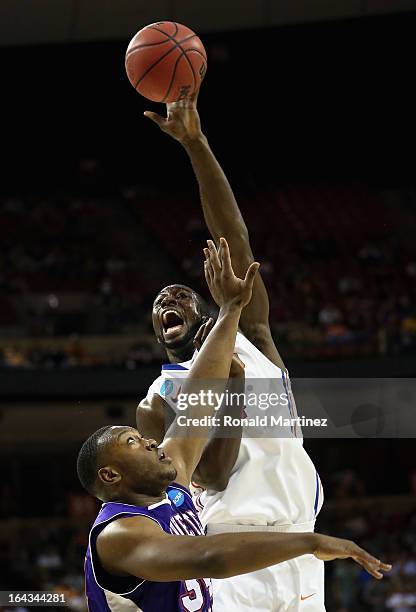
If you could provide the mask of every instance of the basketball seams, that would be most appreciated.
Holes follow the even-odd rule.
[[[139,79],[135,85],[136,90],[141,81],[157,64],[174,50],[174,49],[179,48],[182,54],[185,52],[179,44],[185,42],[198,35],[194,34],[190,35],[180,41],[176,41],[176,40],[160,30],[156,28],[152,28],[166,35],[168,38],[167,40],[174,42],[174,46],[170,49],[155,62],[150,66],[146,70],[143,74]],[[129,54],[128,58],[131,55]]]
[[[171,39],[167,38],[165,40],[157,42],[151,43],[143,43],[136,45],[130,49],[126,52],[126,59],[132,53],[140,48],[149,47],[166,44]]]
[[[192,48],[185,49],[185,53],[187,53],[190,51],[191,51],[198,54],[207,62],[207,58],[199,49],[190,47]]]
[[[194,91],[197,86],[197,80],[195,72],[192,63],[186,55],[186,50],[181,45],[192,38],[197,36],[196,34],[190,35],[179,41],[176,41],[174,37],[167,34],[161,30],[153,26],[152,25],[152,29],[162,32],[170,38],[180,50],[182,54],[185,58],[188,63],[192,73],[194,84]],[[162,101],[163,102],[168,96],[172,86],[173,81],[171,80],[168,91]],[[174,70],[174,75],[175,75],[178,62],[176,62]]]
[[[147,26],[148,29],[151,29],[156,30],[163,33],[164,34],[169,37],[175,37],[178,32],[178,24],[177,22],[169,21],[161,22],[161,23],[172,24],[176,27],[175,32],[171,35],[163,30],[162,30],[159,28],[154,24]]]
[[[183,55],[188,63],[191,69],[194,82],[194,92],[197,86],[197,81],[196,76],[192,63],[186,54],[186,51],[182,49],[183,48],[179,45]]]
[[[194,67],[190,59],[187,55],[188,51],[195,53],[201,56],[206,63],[207,59],[201,50],[192,47],[187,49],[183,49],[182,45],[193,38],[197,38],[197,34],[193,33],[186,36],[180,40],[174,39],[180,29],[176,22],[165,22],[175,25],[175,32],[171,35],[165,31],[153,25],[148,28],[158,32],[166,37],[166,40],[150,43],[140,43],[130,49],[126,55],[126,68],[128,58],[136,52],[143,48],[153,47],[167,43],[169,41],[173,42],[173,46],[148,67],[136,82],[135,87],[136,91],[143,80],[160,62],[164,61],[166,57],[176,49],[179,49],[180,54],[175,63],[172,76],[165,97],[161,100],[162,104],[170,94],[176,75],[179,63],[182,57],[184,57],[192,73],[194,90],[196,89],[198,80]]]
[[[174,67],[173,72],[169,86],[167,91],[164,97],[161,101],[161,103],[164,103],[170,92],[176,75],[177,67],[180,61],[183,57],[183,54],[181,54],[177,59]]]
[[[140,77],[135,86],[136,90],[139,84],[148,73],[160,62],[171,53],[176,49],[179,47],[176,43],[172,48],[168,50],[165,54],[160,57],[147,68],[141,77]]]
[[[168,37],[168,39],[175,43],[176,45],[180,45],[185,42],[191,39],[192,38],[197,37],[197,34],[193,33],[193,34],[188,35],[182,39],[177,41],[174,36],[172,36],[157,28],[153,27],[150,29],[153,29],[163,34]]]

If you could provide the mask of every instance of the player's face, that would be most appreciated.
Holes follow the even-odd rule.
[[[196,295],[188,288],[178,285],[173,285],[163,289],[157,296],[153,305],[152,320],[155,333],[159,342],[168,348],[178,348],[188,343],[194,336],[201,322],[201,313]]]
[[[155,441],[146,439],[133,427],[113,427],[113,443],[111,449],[111,462],[122,476],[122,486],[124,490],[139,493],[157,494],[176,478],[176,471],[171,458],[160,449]]]

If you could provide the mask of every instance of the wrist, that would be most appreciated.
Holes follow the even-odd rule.
[[[320,539],[320,534],[318,534],[314,532],[309,532],[311,533],[305,533],[308,550],[310,554],[315,554],[318,549],[319,549]]]
[[[219,311],[220,316],[233,315],[239,316],[241,314],[242,308],[239,304],[233,303],[225,303],[220,306],[220,313]]]
[[[235,369],[231,368],[230,371],[230,378],[235,379],[233,380],[238,379],[245,380],[245,373],[244,369]],[[242,410],[243,413],[244,409],[244,407]]]
[[[188,153],[193,153],[191,152],[198,151],[208,145],[208,141],[205,135],[201,132],[195,136],[189,137],[191,136],[186,136],[180,141],[182,145]]]

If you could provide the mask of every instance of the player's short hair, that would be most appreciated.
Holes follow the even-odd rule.
[[[202,317],[210,317],[210,309],[206,301],[200,294],[190,287],[186,285],[180,284],[173,284],[165,287],[158,292],[155,299],[157,298],[157,296],[165,290],[173,286],[181,287],[187,290],[192,293],[197,302],[199,306],[200,313]]]
[[[97,462],[100,449],[100,439],[111,429],[111,425],[101,428],[92,434],[83,444],[78,454],[77,461],[77,471],[78,477],[82,485],[89,493],[94,495],[95,484],[97,479]]]

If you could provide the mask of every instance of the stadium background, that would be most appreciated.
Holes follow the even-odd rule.
[[[199,208],[197,188],[184,152],[141,116],[149,105],[133,91],[124,74],[124,50],[131,35],[142,25],[165,17],[179,20],[200,32],[209,54],[208,72],[200,97],[200,112],[207,135],[235,189],[271,296],[271,321],[275,338],[293,377],[415,376],[416,332],[416,188],[414,170],[414,2],[281,2],[238,3],[156,2],[153,8],[125,1],[116,6],[109,2],[5,2],[1,6],[2,110],[2,178],[0,189],[0,453],[3,475],[0,485],[0,589],[54,589],[67,592],[73,610],[84,610],[82,567],[88,528],[97,506],[77,484],[74,463],[79,444],[93,430],[107,423],[134,422],[135,407],[164,358],[152,337],[149,312],[154,293],[163,285],[176,280],[205,290],[200,276],[200,251],[206,236]],[[305,443],[320,472],[327,495],[318,528],[332,534],[351,537],[396,565],[392,576],[378,584],[349,562],[327,565],[327,608],[330,612],[408,610],[416,607],[416,464],[413,440],[366,440],[310,440]]]

